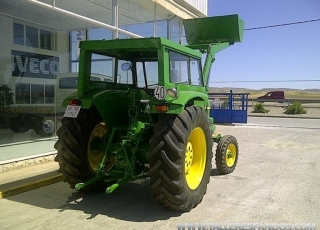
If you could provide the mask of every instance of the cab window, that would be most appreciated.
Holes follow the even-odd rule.
[[[172,83],[176,83],[189,84],[194,85],[203,86],[203,84],[201,76],[201,64],[200,60],[195,58],[191,57],[172,51],[169,52],[170,70],[170,80]]]

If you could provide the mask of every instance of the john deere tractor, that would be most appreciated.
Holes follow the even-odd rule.
[[[189,211],[200,203],[206,191],[212,169],[213,143],[217,143],[215,159],[217,168],[221,174],[229,174],[235,169],[238,158],[238,144],[236,138],[229,135],[223,136],[215,132],[214,120],[209,116],[210,105],[208,101],[209,79],[210,69],[216,53],[242,40],[244,23],[237,14],[217,17],[184,20],[184,26],[186,31],[187,45],[178,44],[163,38],[141,38],[89,41],[80,42],[80,52],[78,82],[78,90],[66,98],[63,103],[66,109],[61,126],[57,133],[59,138],[55,145],[58,152],[56,159],[59,163],[61,171],[70,185],[77,190],[106,189],[106,193],[111,193],[118,187],[128,182],[141,178],[150,178],[150,186],[156,200],[162,205],[171,209],[182,211]]]

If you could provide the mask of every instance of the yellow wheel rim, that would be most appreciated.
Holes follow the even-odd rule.
[[[90,166],[93,171],[97,172],[100,164],[103,159],[104,153],[103,142],[104,144],[104,139],[107,134],[107,129],[106,124],[103,122],[96,125],[91,134],[88,142],[88,146],[87,150],[88,156],[88,161]],[[105,172],[106,171],[110,170],[114,165],[115,161],[116,160],[113,158],[107,159],[105,168]]]
[[[227,149],[225,158],[226,160],[226,164],[228,167],[232,167],[234,165],[236,158],[236,146],[233,144],[229,144]]]
[[[200,127],[196,127],[192,132],[189,137],[189,139],[186,147],[185,160],[185,172],[186,180],[187,184],[190,189],[195,190],[200,184],[202,180],[205,168],[206,162],[206,142],[205,135],[203,131]]]

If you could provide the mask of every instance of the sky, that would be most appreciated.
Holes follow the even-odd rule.
[[[320,21],[262,29],[252,30],[245,30],[252,28],[299,22],[311,20],[320,19],[320,0],[208,0],[208,16],[213,16],[237,14],[242,18],[245,23],[244,37],[242,43],[236,43],[232,46],[216,54],[216,60],[211,70],[210,81],[210,87],[225,87],[230,88],[237,87],[241,88],[258,89],[267,88],[320,89]]]

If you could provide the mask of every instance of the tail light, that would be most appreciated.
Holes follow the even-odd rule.
[[[69,105],[78,105],[76,106],[80,105],[80,101],[76,99],[73,99],[69,100],[68,106]]]
[[[169,108],[169,106],[167,105],[156,105],[155,108],[156,111],[159,112],[167,112]]]

